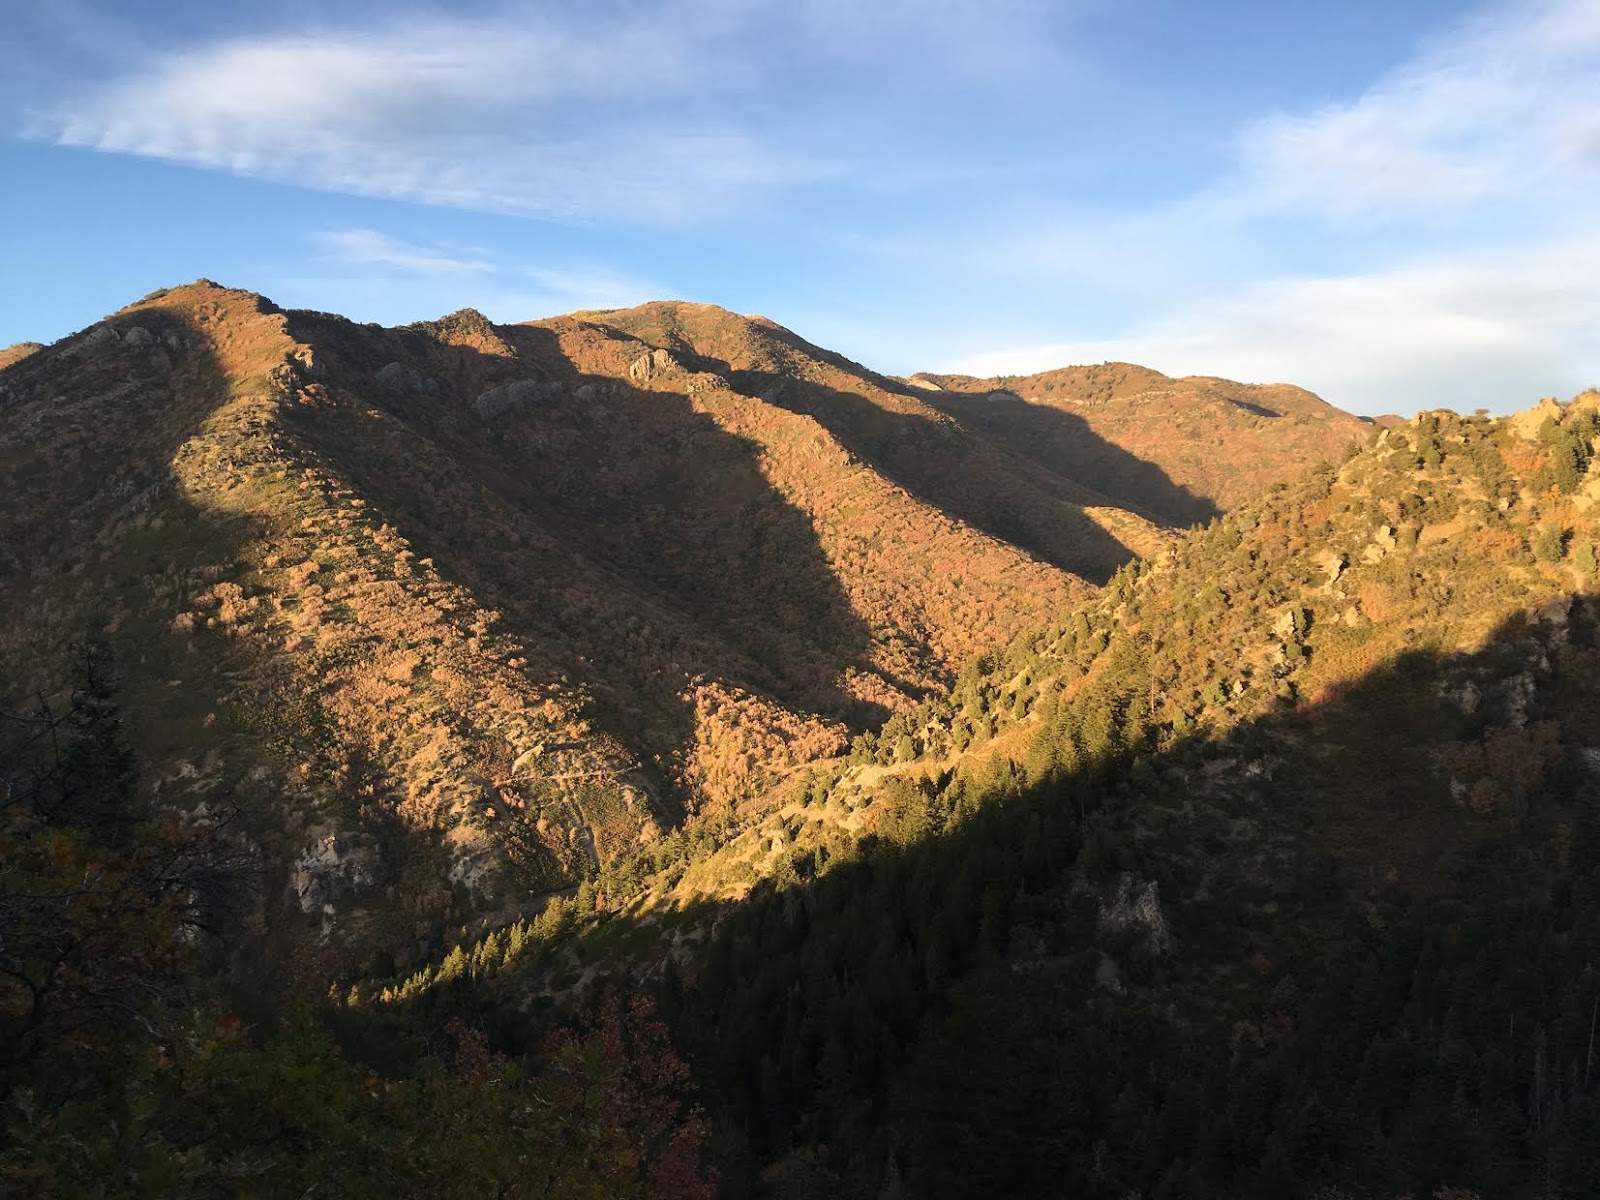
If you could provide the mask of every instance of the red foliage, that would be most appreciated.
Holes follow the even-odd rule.
[[[580,1031],[558,1030],[547,1041],[547,1053],[565,1075],[568,1093],[564,1099],[572,1109],[595,1108],[608,1131],[621,1136],[637,1155],[638,1170],[646,1182],[648,1195],[668,1200],[713,1200],[717,1186],[717,1173],[703,1165],[709,1129],[703,1110],[691,1100],[692,1084],[689,1069],[677,1055],[652,1000],[638,994],[625,999],[614,991],[605,997]]]

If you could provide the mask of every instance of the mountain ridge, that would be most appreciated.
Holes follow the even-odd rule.
[[[1345,413],[1305,390],[1288,384],[1241,384],[1211,376],[1170,377],[1134,364],[1107,363],[1090,366],[1066,367],[1027,376],[977,377],[923,373],[910,377],[934,388],[933,401],[992,428],[1010,444],[1019,447],[1038,446],[1040,410],[1058,410],[1074,414],[1104,439],[1135,449],[1136,458],[1159,466],[1180,491],[1160,509],[1170,520],[1191,524],[1255,495],[1273,481],[1271,457],[1300,441],[1300,453],[1336,457],[1369,433],[1372,423]],[[1138,483],[1115,465],[1089,459],[1077,467],[1134,488]],[[1143,410],[1154,407],[1167,427],[1153,432]],[[1058,439],[1046,439],[1050,452],[1063,453]],[[1206,497],[1213,510],[1196,505],[1191,497]],[[1010,401],[1010,412],[994,412]]]
[[[1600,392],[1500,419],[1433,409],[1374,428],[1303,393],[1103,364],[1019,381],[882,377],[767,321],[676,301],[499,326],[471,309],[388,330],[205,283],[161,291],[0,370],[0,599],[5,600],[0,1015],[13,1120],[0,1143],[0,1178],[35,1192],[101,1178],[124,1144],[75,1131],[125,1129],[170,1178],[300,1196],[321,1171],[354,1193],[415,1185],[431,1195],[561,1178],[589,1194],[711,1195],[713,1161],[728,1195],[1031,1195],[1361,1198],[1594,1192],[1596,855],[1600,844]]]
[[[12,480],[35,480],[39,504],[12,517],[0,540],[20,568],[8,585],[21,612],[56,615],[17,623],[6,648],[43,678],[42,646],[61,646],[71,622],[126,643],[131,693],[143,706],[171,685],[198,707],[194,719],[133,725],[169,790],[264,794],[310,787],[287,815],[304,848],[288,856],[293,904],[313,916],[352,905],[381,923],[377,881],[427,894],[436,871],[467,892],[442,910],[463,912],[576,879],[695,814],[735,823],[792,774],[954,679],[965,663],[1089,593],[1090,581],[1173,535],[1140,512],[970,431],[906,386],[817,347],[773,322],[677,301],[501,326],[471,310],[392,330],[277,306],[255,294],[204,282],[156,292],[84,332],[22,358],[5,372]],[[201,560],[163,585],[112,584],[129,554],[207,528]],[[55,513],[73,511],[101,548],[73,566],[85,583],[66,607],[50,597]],[[39,477],[35,469],[66,451],[80,469]],[[178,679],[145,668],[156,640]],[[142,497],[132,519],[116,510],[121,494]],[[319,681],[288,706],[280,699],[305,678]],[[185,766],[183,740],[213,748]]]

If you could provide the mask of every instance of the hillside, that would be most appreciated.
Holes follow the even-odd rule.
[[[731,1111],[747,1114],[754,1159],[797,1186],[869,1196],[891,1176],[912,1195],[1394,1196],[1470,1187],[1476,1195],[1596,1195],[1591,1044],[1600,798],[1594,765],[1600,722],[1593,684],[1600,666],[1600,481],[1592,451],[1600,419],[1594,393],[1505,420],[1425,413],[1362,453],[1248,504],[1154,560],[1122,570],[1099,601],[1033,633],[822,770],[741,839],[648,881],[645,915],[589,917],[593,946],[624,962],[672,930],[681,952],[663,992],[681,1013],[683,1035]],[[549,949],[531,967],[545,988],[569,968]]]
[[[1080,601],[1134,553],[1156,553],[1173,534],[1047,459],[1022,455],[925,403],[925,393],[851,364],[764,320],[681,303],[497,327],[471,311],[401,330],[364,326],[204,283],[156,293],[79,335],[17,358],[5,371],[0,473],[18,502],[0,518],[7,610],[19,615],[0,636],[16,699],[51,688],[68,644],[101,636],[114,654],[146,787],[165,804],[239,806],[281,882],[268,890],[330,937],[407,961],[451,926],[590,876],[693,816],[702,837],[721,838],[767,808],[806,764],[839,755],[851,737],[947,688],[966,664]]]
[[[1284,466],[1337,460],[1370,435],[1370,425],[1289,384],[1246,385],[1209,377],[1171,378],[1143,367],[1110,363],[1061,369],[1030,376],[985,379],[931,374],[916,374],[909,382],[927,391],[927,402],[1016,452],[1051,464],[1057,471],[1092,480],[1114,503],[1137,508],[1170,525],[1199,523],[1260,494],[1273,483],[1293,476]]]
[[[0,1181],[28,1193],[80,1190],[136,1145],[195,1194],[305,1194],[309,1146],[347,1194],[480,1194],[541,1165],[508,1193],[689,1196],[730,1195],[1291,1195],[1288,1178],[1384,1195],[1450,1183],[1505,1195],[1544,1150],[1578,1162],[1578,1015],[1586,996],[1588,753],[1600,738],[1590,694],[1600,533],[1593,396],[1501,421],[1433,413],[1377,433],[1303,393],[1092,367],[1052,376],[1100,405],[1092,419],[970,381],[884,378],[760,318],[676,302],[497,326],[472,311],[389,330],[204,283],[157,293],[0,373],[0,576],[6,680],[0,1018],[16,1098],[47,1097],[0,1145]],[[1320,1044],[1381,1061],[1449,1015],[1477,1104],[1515,1110],[1487,1134],[1433,1097],[1448,1081],[1424,1054],[1382,1099],[1317,1056]],[[1533,937],[1559,971],[1440,1015],[1462,955],[1451,921],[1498,950]],[[1519,1024],[1506,1049],[1484,1040],[1511,1012]],[[1388,1113],[1379,1133],[1358,1129],[1362,1104]],[[1398,998],[1379,983],[1403,975],[1423,991]],[[572,1127],[537,1114],[587,1110]]]
[[[31,342],[24,342],[0,349],[0,370],[21,361],[32,354],[43,348],[40,344]]]

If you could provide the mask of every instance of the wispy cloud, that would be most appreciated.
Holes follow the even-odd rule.
[[[1434,257],[1388,271],[1342,276],[1284,278],[1256,285],[1228,298],[1177,310],[1126,336],[1029,345],[968,357],[951,368],[975,374],[1029,373],[1069,363],[1131,360],[1175,374],[1214,374],[1249,381],[1298,383],[1359,411],[1409,413],[1432,407],[1503,409],[1532,402],[1543,391],[1567,395],[1600,382],[1600,286],[1600,235],[1528,248]]]
[[[688,58],[679,38],[650,51],[638,26],[603,39],[462,25],[413,27],[378,37],[267,38],[226,43],[174,57],[34,118],[30,131],[64,145],[144,156],[351,193],[494,211],[573,218],[679,218],[693,205],[720,208],[743,190],[807,178],[825,168],[769,150],[740,132],[708,118],[690,127],[653,127],[647,118],[618,127],[603,109],[677,82]]]
[[[1248,126],[1240,135],[1241,170],[1225,193],[1243,212],[1289,210],[1334,217],[1405,217],[1468,208],[1499,200],[1527,202],[1541,189],[1565,181],[1574,169],[1593,166],[1600,123],[1600,7],[1585,0],[1538,0],[1494,6],[1461,26],[1349,104],[1332,105],[1308,114],[1273,116]]]
[[[546,308],[550,310],[605,309],[629,307],[651,300],[675,297],[676,293],[670,288],[618,272],[604,266],[587,264],[582,266],[561,268],[526,267],[520,272],[535,286],[538,295],[547,299]]]
[[[575,222],[543,243],[559,252],[534,264],[449,243],[447,217],[396,222],[431,235],[402,240],[376,205],[316,240],[320,264],[292,269],[333,289],[310,304],[341,303],[383,319],[459,301],[519,316],[677,294],[638,276],[669,275],[705,297],[765,308],[861,359],[892,369],[968,367],[1005,373],[1081,359],[1134,358],[1166,370],[1304,381],[1343,405],[1371,410],[1447,402],[1505,407],[1538,392],[1588,385],[1600,371],[1600,274],[1593,250],[1600,232],[1600,6],[1593,0],[1489,0],[1344,101],[1240,117],[1231,131],[1171,113],[1172,139],[1155,148],[1124,139],[1094,80],[1141,63],[1094,62],[1093,26],[1074,19],[1104,0],[634,0],[490,0],[461,15],[410,5],[317,28],[264,25],[296,4],[212,18],[229,33],[172,45],[157,28],[110,28],[104,61],[88,63],[90,10],[73,0],[69,65],[0,84],[0,96],[33,95],[32,137],[341,192]],[[1212,150],[1166,163],[1161,150],[1203,140]],[[1080,155],[1072,132],[1103,127],[1107,135]]]
[[[450,308],[471,305],[502,321],[519,321],[575,310],[625,307],[677,294],[671,287],[597,263],[569,258],[551,264],[493,257],[479,249],[449,245],[418,244],[367,227],[320,231],[309,238],[323,265],[334,269],[281,276],[272,283],[275,298],[289,304],[325,305],[336,301],[351,313],[370,319],[403,322],[436,315]]]
[[[955,358],[948,366],[981,374],[1020,373],[1081,361],[1131,360],[1172,372],[1298,382],[1358,411],[1413,410],[1438,404],[1503,409],[1549,393],[1600,383],[1600,211],[1591,202],[1600,172],[1600,8],[1588,2],[1517,0],[1482,9],[1348,103],[1256,120],[1239,131],[1232,165],[1211,183],[1160,209],[1047,223],[964,248],[972,262],[1022,287],[1075,285],[1119,300],[1132,317],[1098,335],[1045,339]]]
[[[27,134],[64,145],[144,156],[355,194],[545,217],[677,221],[731,211],[757,197],[837,176],[845,169],[818,131],[804,129],[805,113],[835,90],[830,74],[865,56],[884,81],[909,67],[942,68],[1001,45],[1039,60],[1043,42],[1020,25],[1040,13],[1038,0],[941,0],[941,22],[899,0],[868,12],[831,0],[602,0],[579,6],[527,0],[489,18],[404,15],[377,29],[263,33],[184,48],[35,110]]]
[[[330,257],[338,261],[366,266],[378,266],[429,274],[459,274],[492,273],[497,269],[493,263],[479,256],[462,256],[411,244],[371,229],[358,228],[327,231],[315,235],[314,241]]]

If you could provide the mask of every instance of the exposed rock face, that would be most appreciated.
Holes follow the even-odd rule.
[[[1568,624],[1573,601],[1573,597],[1569,595],[1561,595],[1553,599],[1538,609],[1534,617],[1538,622],[1554,626],[1558,630],[1565,630]]]
[[[392,392],[410,392],[431,395],[437,394],[439,390],[438,382],[415,369],[394,360],[377,372],[376,379],[381,386]]]
[[[145,328],[138,326],[132,326],[124,331],[121,339],[124,345],[133,348],[144,348],[154,345],[156,340],[153,334]]]
[[[479,417],[485,420],[492,420],[522,405],[540,400],[553,400],[561,394],[561,385],[554,381],[545,381],[522,378],[484,391],[473,400],[473,408]]]
[[[374,851],[361,840],[347,835],[328,834],[313,842],[294,863],[290,881],[303,912],[331,914],[338,899],[353,890],[371,885],[375,880]]]
[[[1379,562],[1396,549],[1397,543],[1394,529],[1389,524],[1381,524],[1375,528],[1371,542],[1362,551],[1362,561],[1369,565]]]
[[[1101,901],[1098,919],[1101,928],[1108,931],[1142,933],[1151,952],[1158,955],[1165,955],[1171,949],[1171,934],[1160,905],[1158,885],[1152,880],[1140,880],[1130,872],[1119,875],[1112,897]]]
[[[299,346],[289,353],[288,358],[306,377],[317,378],[322,374],[320,365],[316,359],[314,349],[309,346]]]
[[[1545,421],[1549,419],[1560,421],[1564,410],[1558,402],[1550,398],[1545,398],[1536,405],[1513,415],[1508,419],[1510,428],[1518,435],[1529,440],[1537,440]]]
[[[1473,681],[1467,680],[1458,687],[1453,687],[1442,683],[1439,690],[1441,698],[1451,703],[1463,713],[1469,715],[1477,711],[1482,701],[1482,692]]]
[[[1275,637],[1282,641],[1287,641],[1295,638],[1298,632],[1296,624],[1304,619],[1301,609],[1292,608],[1280,614],[1273,624],[1272,631]]]
[[[668,372],[683,370],[683,366],[671,352],[657,347],[642,355],[631,363],[628,369],[630,379],[636,382],[646,382]]]

